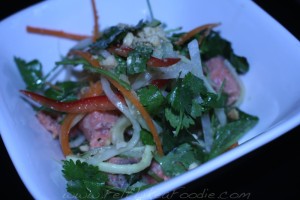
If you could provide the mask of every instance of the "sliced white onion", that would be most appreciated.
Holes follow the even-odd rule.
[[[143,155],[143,151],[144,153],[145,146],[137,146],[127,151],[120,154],[121,156],[132,157],[137,158],[141,158]]]
[[[70,145],[71,148],[74,148],[80,146],[86,139],[84,135],[78,135],[74,140],[70,141],[69,145]]]
[[[100,171],[101,171],[114,174],[126,174],[131,175],[129,174],[137,173],[145,169],[151,165],[152,160],[153,156],[153,152],[155,151],[155,146],[146,145],[144,149],[144,151],[141,157],[142,158],[138,163],[130,164],[115,164],[107,162],[101,162],[103,161],[97,162],[88,162],[88,163],[98,167]],[[72,156],[67,156],[66,160],[72,160],[75,162],[78,160],[82,162],[87,162],[86,158],[76,156],[74,155],[70,155]]]
[[[181,78],[183,77],[192,70],[192,68],[191,61],[185,57],[181,56],[180,57],[181,61],[171,66],[167,67],[149,67],[149,70],[153,77],[153,80],[158,79],[175,79],[180,77]]]
[[[203,74],[203,70],[200,55],[199,45],[197,40],[193,39],[189,44],[188,42],[188,48],[192,64],[192,67],[191,72],[196,76],[202,79],[203,79],[204,75]]]
[[[112,144],[116,146],[117,149],[127,146],[127,142],[124,139],[124,133],[127,127],[129,127],[131,124],[127,117],[123,116],[121,116],[117,121],[114,126],[110,129],[110,131],[112,138]]]
[[[155,149],[155,147],[154,146],[146,145],[145,148],[142,158],[138,163],[130,164],[116,164],[105,162],[99,162],[97,165],[100,171],[101,171],[114,174],[125,174],[129,175],[135,173],[137,173],[145,169],[151,165],[151,162],[153,157],[153,153]]]
[[[215,108],[214,111],[217,117],[219,122],[220,122],[221,126],[224,126],[227,122],[227,116],[226,116],[224,108]]]
[[[134,81],[131,86],[133,90],[136,90],[147,85],[149,85],[150,82],[152,78],[152,76],[149,72],[146,72],[139,74]]]
[[[209,114],[206,113],[202,115],[201,120],[202,127],[203,131],[204,140],[205,148],[206,152],[210,152],[211,151],[211,147],[213,142],[213,135],[212,131],[210,118]]]

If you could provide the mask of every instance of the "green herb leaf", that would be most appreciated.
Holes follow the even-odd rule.
[[[146,71],[146,65],[152,53],[152,48],[148,46],[140,45],[141,46],[136,46],[129,54],[127,60],[127,73],[130,74],[135,74],[140,73]]]
[[[42,68],[43,68],[41,63],[37,60],[35,59],[31,61],[27,62],[24,60],[20,58],[14,57],[14,60],[24,81],[27,86],[25,87],[29,90],[34,91],[39,91],[43,89],[45,85],[43,75]]]
[[[128,32],[132,32],[134,33],[142,29],[145,25],[145,24],[142,20],[135,26],[125,26],[121,25],[117,26],[113,26],[105,30],[102,35],[101,38],[91,45],[91,49],[93,50],[106,49],[110,44],[114,44],[119,42],[125,37]]]
[[[237,56],[234,52],[231,46],[230,42],[222,38],[218,32],[212,31],[211,32],[202,42],[200,47],[201,51],[201,55],[204,60],[207,60],[211,58],[216,56],[221,55],[227,59],[231,63],[238,73],[242,74],[246,73],[249,69],[249,65],[247,60],[245,57]]]
[[[150,114],[154,114],[159,113],[161,109],[165,102],[165,98],[162,94],[160,90],[155,86],[151,85],[148,86],[137,90],[137,94],[141,103],[147,110]]]
[[[191,73],[187,73],[183,79],[178,79],[175,86],[169,94],[168,93],[167,99],[171,106],[171,107],[177,111],[183,110],[188,113],[190,113],[194,99],[200,96],[200,94],[206,94],[207,90],[202,80]]]
[[[172,110],[168,108],[166,108],[165,111],[165,116],[167,120],[173,128],[176,128],[175,132],[173,132],[175,136],[177,136],[180,130],[184,128],[189,128],[190,126],[195,124],[194,120],[189,116],[183,114],[183,111],[180,111],[178,115],[175,110],[175,112],[172,112]]]
[[[48,98],[54,99],[60,101],[72,101],[78,99],[77,95],[82,87],[87,84],[79,82],[67,81],[63,82],[58,82],[52,87],[48,89],[44,92],[45,96],[50,97]]]
[[[254,116],[248,114],[239,110],[239,119],[235,121],[233,121],[221,127],[217,127],[214,134],[215,136],[214,143],[213,141],[212,149],[209,155],[209,159],[210,159],[217,156],[225,151],[232,145],[238,141],[245,133],[255,126],[258,122],[258,118]]]
[[[163,157],[155,156],[155,158],[161,166],[164,172],[167,176],[171,176],[171,177],[179,175],[183,173],[189,169],[190,165],[194,163],[197,164],[199,163],[195,156],[194,151],[191,145],[189,144],[185,143],[181,145],[174,149],[165,156]]]
[[[101,38],[91,45],[91,48],[94,49],[104,49],[108,47],[111,43],[116,42],[119,40],[123,39],[123,38],[126,34],[128,31],[128,29],[124,27],[120,26],[113,26],[106,30],[105,30],[101,37]]]
[[[106,192],[105,184],[108,180],[107,174],[103,173],[104,172],[99,171],[98,167],[90,165],[84,162],[78,160],[75,162],[72,160],[63,160],[63,169],[62,171],[65,178],[68,181],[67,186],[67,191],[79,199],[101,199]]]
[[[88,61],[84,60],[86,59],[80,58],[73,58],[71,59],[67,58],[62,59],[64,60],[58,61],[54,64],[59,65],[72,65],[74,66],[84,64],[82,65],[89,64]]]
[[[110,71],[99,68],[94,67],[89,65],[84,65],[83,68],[93,73],[97,73],[102,74],[111,78],[116,81],[121,85],[127,89],[130,90],[131,87],[130,86],[128,83],[120,79],[119,79],[117,75]]]
[[[114,70],[115,73],[119,75],[123,74],[127,74],[127,67],[126,60],[125,60],[122,58],[118,56],[115,56],[115,58],[118,64],[117,65]]]
[[[155,146],[155,142],[154,142],[152,134],[148,131],[144,129],[143,128],[140,132],[141,136],[139,137],[141,137],[141,141],[142,141],[144,145],[151,145]]]

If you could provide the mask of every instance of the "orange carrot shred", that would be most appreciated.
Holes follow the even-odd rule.
[[[111,77],[106,77],[124,96],[125,97],[133,104],[134,104],[138,111],[139,111],[146,122],[155,142],[157,150],[159,155],[163,156],[163,151],[160,139],[158,135],[158,133],[152,120],[149,114],[134,94],[129,90],[128,90],[121,85],[116,81],[110,78]],[[92,58],[92,56],[90,53],[81,51],[73,51],[73,53],[78,55],[82,57],[88,61],[92,66],[97,67],[101,67],[98,61]]]
[[[217,23],[214,23],[212,24],[207,24],[197,27],[194,29],[188,32],[180,37],[175,44],[180,45],[184,44],[187,41],[193,37],[200,32],[204,30],[212,29],[213,28],[221,24]]]
[[[93,42],[95,42],[99,36],[99,31],[98,16],[96,7],[95,0],[92,0],[93,15],[94,19],[94,25],[93,38]]]
[[[45,35],[50,35],[58,37],[65,38],[73,40],[81,40],[90,37],[90,36],[74,34],[73,33],[69,33],[62,31],[50,29],[36,27],[28,26],[26,28],[27,32],[40,34]]]
[[[62,150],[64,155],[66,156],[72,154],[72,150],[70,149],[69,140],[69,133],[71,129],[72,124],[74,120],[78,114],[67,114],[62,124],[61,129],[60,137],[59,137]]]

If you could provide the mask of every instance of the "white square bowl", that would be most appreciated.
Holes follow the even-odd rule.
[[[164,22],[171,28],[182,26],[184,30],[189,30],[195,27],[206,23],[221,22],[220,30],[222,36],[232,42],[233,47],[236,53],[247,57],[250,64],[250,71],[241,78],[247,91],[241,109],[260,118],[258,125],[244,136],[240,141],[241,145],[186,173],[129,197],[135,199],[152,199],[169,192],[222,166],[271,141],[298,125],[300,121],[300,55],[300,43],[284,28],[251,1],[233,0],[229,1],[207,0],[152,0],[151,2],[155,17]],[[89,2],[82,0],[71,0],[59,1],[52,0],[35,5],[8,18],[0,23],[0,79],[2,83],[0,87],[0,127],[3,140],[11,158],[21,178],[35,199],[60,199],[71,198],[66,191],[66,182],[62,176],[60,162],[63,158],[58,142],[52,139],[51,135],[46,132],[36,119],[30,106],[20,97],[19,90],[24,88],[25,86],[13,61],[14,55],[26,60],[39,59],[43,64],[45,71],[49,70],[53,65],[75,42],[57,38],[30,34],[26,33],[26,25],[57,29],[83,34],[91,34],[93,25],[91,6]],[[141,19],[149,17],[146,1],[134,0],[129,1],[112,0],[97,2],[101,29],[121,22],[124,23],[135,24]]]

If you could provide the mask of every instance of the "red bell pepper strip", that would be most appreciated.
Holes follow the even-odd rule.
[[[119,46],[110,46],[108,49],[109,52],[116,55],[123,57],[128,57],[129,54],[133,49],[129,47],[125,46],[121,46],[117,45]]]
[[[155,79],[157,80],[152,80],[151,83],[151,85],[154,85],[161,89],[162,88],[168,84],[170,80],[168,79]]]
[[[147,62],[147,66],[150,67],[167,67],[172,65],[175,64],[180,61],[180,58],[165,58],[161,59],[151,56]],[[129,47],[123,46],[110,46],[108,49],[109,52],[116,55],[123,57],[128,57],[129,54],[133,49]]]
[[[69,102],[62,102],[48,98],[44,96],[29,91],[21,90],[20,92],[24,94],[26,96],[44,106],[52,109],[57,111],[69,113],[86,113],[94,111],[106,111],[117,110],[117,109],[106,96],[97,96],[89,97]],[[117,95],[121,101],[124,101],[124,99],[121,95]]]
[[[172,65],[175,64],[180,61],[180,58],[167,58],[159,59],[151,56],[149,60],[147,62],[147,66],[150,67],[167,67]]]

